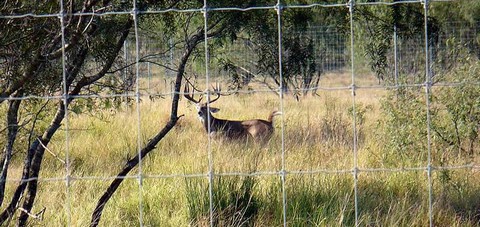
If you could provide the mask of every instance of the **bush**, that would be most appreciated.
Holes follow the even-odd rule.
[[[480,63],[471,61],[467,59],[452,69],[436,75],[437,85],[441,85],[440,82],[448,82],[441,86],[432,87],[430,95],[430,110],[431,122],[430,126],[432,151],[433,155],[440,155],[437,165],[445,165],[450,157],[469,155],[473,156],[475,151],[480,147],[478,136],[480,125],[480,87],[478,83],[480,79]],[[392,152],[397,155],[420,155],[421,160],[426,158],[428,141],[427,136],[426,94],[424,88],[409,88],[404,87],[391,91],[382,101],[383,116],[378,129],[379,136],[385,141],[385,152]],[[455,82],[452,87],[452,80]]]

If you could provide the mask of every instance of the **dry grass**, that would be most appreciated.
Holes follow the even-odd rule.
[[[144,226],[192,226],[186,195],[189,189],[184,186],[192,178],[184,178],[185,174],[206,174],[209,170],[209,147],[211,151],[211,163],[216,174],[279,172],[282,168],[282,156],[287,171],[307,171],[299,175],[287,175],[287,219],[290,225],[340,226],[352,224],[354,211],[353,202],[353,178],[349,172],[353,167],[353,120],[349,110],[352,106],[351,92],[347,90],[318,91],[319,96],[307,96],[299,102],[288,96],[284,100],[284,115],[275,119],[275,134],[268,145],[248,144],[221,140],[212,140],[209,146],[206,133],[197,119],[194,107],[182,99],[179,114],[185,114],[174,129],[159,143],[157,147],[141,164],[142,174],[146,177],[139,192],[138,179],[127,179],[107,205],[102,220],[102,226],[138,226],[140,199],[142,205]],[[44,220],[34,220],[32,224],[60,226],[68,223],[73,226],[86,226],[98,198],[128,159],[134,156],[138,148],[137,135],[140,122],[140,147],[168,121],[170,108],[170,98],[153,100],[144,99],[138,107],[134,105],[113,113],[108,111],[100,112],[93,116],[73,114],[69,120],[68,149],[72,175],[76,178],[68,189],[63,181],[41,181],[37,202],[33,212],[46,208]],[[426,174],[422,171],[405,172],[361,172],[359,179],[359,215],[362,226],[428,226],[428,188]],[[480,174],[464,170],[449,172],[451,184],[445,185],[440,182],[442,172],[434,172],[434,225],[445,226],[478,226],[478,218],[471,217],[468,206],[479,200],[473,196],[480,191]],[[380,117],[379,99],[385,94],[384,90],[357,90],[356,102],[358,110],[365,111],[362,122],[357,122],[358,144],[358,164],[360,168],[385,168],[395,161],[395,157],[386,155],[381,141],[374,136],[379,129],[376,122]],[[214,106],[221,109],[216,117],[232,119],[266,118],[271,111],[280,107],[279,99],[272,93],[234,95],[221,98]],[[275,226],[282,223],[281,201],[282,197],[281,186],[278,176],[262,175],[255,177],[256,183],[254,194],[260,208],[251,223],[257,226]],[[46,154],[41,178],[63,177],[67,174],[64,165],[52,155]],[[61,158],[65,158],[65,133],[58,133],[48,148]],[[340,85],[349,85],[348,76],[344,73],[339,81],[329,74],[321,86]],[[208,216],[198,217],[198,226],[208,222]],[[426,166],[425,164],[412,161],[408,167]],[[18,179],[20,168],[11,175],[11,179]],[[207,177],[197,178],[208,186]],[[376,82],[365,79],[359,83],[370,84]],[[136,108],[141,108],[139,122]],[[285,150],[281,150],[283,133]],[[131,174],[138,174],[138,167]],[[10,190],[17,184],[11,183]]]

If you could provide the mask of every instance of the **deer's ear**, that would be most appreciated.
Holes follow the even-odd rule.
[[[219,111],[220,109],[212,107],[208,108],[210,109],[210,112],[215,113]]]

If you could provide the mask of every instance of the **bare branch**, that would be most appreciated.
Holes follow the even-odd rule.
[[[20,208],[17,209],[19,210],[26,214],[30,217],[35,218],[33,219],[38,219],[43,220],[43,215],[46,209],[45,206],[42,210],[35,214],[33,214],[24,209],[20,207]]]
[[[55,158],[61,162],[63,163],[61,164],[66,164],[66,162],[62,159],[57,156],[59,155],[57,155],[49,149],[48,148],[40,139],[39,141],[40,145]]]
[[[177,122],[183,115],[178,116],[178,106],[180,98],[180,91],[182,83],[182,79],[184,78],[185,68],[191,54],[198,44],[203,41],[202,37],[203,31],[200,30],[188,40],[189,45],[186,45],[186,49],[181,59],[177,72],[173,98],[171,106],[170,120],[159,133],[156,134],[136,156],[129,160],[123,169],[117,176],[117,178],[113,181],[99,200],[92,214],[90,226],[95,227],[99,224],[105,205],[113,195],[123,181],[125,176],[149,153],[150,153],[169,131],[175,126]]]

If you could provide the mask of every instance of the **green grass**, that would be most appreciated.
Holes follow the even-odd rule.
[[[143,161],[141,167],[144,178],[140,192],[139,179],[126,179],[106,206],[101,221],[101,226],[138,226],[140,217],[139,208],[141,203],[143,224],[147,226],[209,226],[210,217],[208,189],[209,154],[207,147],[211,148],[211,163],[215,173],[272,173],[282,170],[282,154],[286,155],[284,165],[288,171],[306,171],[306,174],[288,174],[285,181],[287,222],[289,226],[353,226],[355,222],[353,176],[349,171],[353,166],[353,124],[351,115],[352,97],[350,91],[319,91],[319,96],[309,96],[298,102],[288,95],[284,101],[284,115],[275,119],[275,134],[268,145],[244,144],[216,139],[208,146],[206,133],[198,120],[193,106],[182,99],[179,114],[185,114],[174,128]],[[115,112],[101,111],[93,116],[72,114],[69,120],[68,149],[72,175],[79,178],[72,182],[68,191],[65,182],[41,181],[37,201],[32,213],[45,209],[42,220],[31,220],[31,225],[65,226],[67,222],[74,226],[87,226],[97,201],[112,179],[90,179],[90,177],[111,177],[116,175],[128,159],[136,155],[138,132],[137,106],[132,106]],[[360,172],[358,180],[358,215],[360,226],[429,226],[429,190],[426,171],[414,171]],[[247,226],[283,226],[283,201],[282,182],[279,175],[259,174],[251,176],[216,175],[213,182],[214,220],[218,226],[240,225]],[[477,170],[459,169],[460,170],[437,171],[432,175],[433,191],[433,220],[435,226],[479,226],[480,192],[480,175]],[[417,157],[426,151],[413,151],[407,155],[399,155],[385,149],[383,138],[377,136],[382,133],[378,123],[382,116],[379,101],[386,93],[382,90],[359,90],[356,99],[358,147],[358,165],[360,169],[426,167],[425,160]],[[271,93],[224,96],[214,106],[221,109],[217,117],[233,119],[266,118],[271,111],[279,107],[279,98]],[[145,99],[140,104],[141,146],[167,122],[170,108],[169,98],[152,101]],[[41,178],[62,177],[66,175],[65,166],[50,153],[46,153]],[[60,131],[49,146],[49,150],[64,160],[66,153],[65,133]],[[449,163],[467,163],[467,157],[453,155],[448,157]],[[22,165],[18,165],[10,174],[10,179],[18,179]],[[433,152],[433,162],[437,161],[448,153]],[[285,141],[284,154],[281,147],[282,122]],[[10,182],[7,187],[9,196],[17,183]],[[478,151],[472,163],[478,163]],[[139,173],[136,167],[130,175]],[[204,174],[195,178],[189,174]]]

